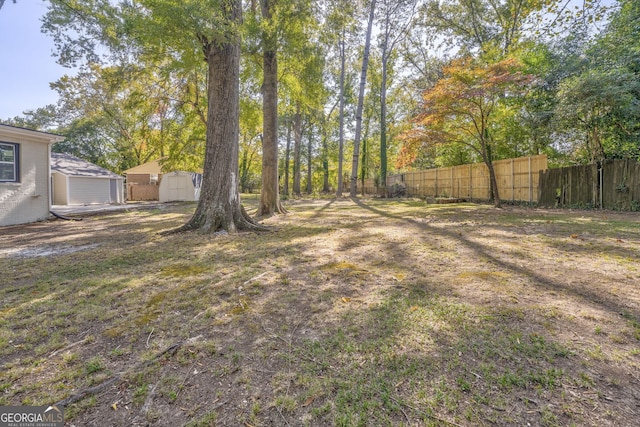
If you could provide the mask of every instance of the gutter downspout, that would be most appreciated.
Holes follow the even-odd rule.
[[[58,141],[53,140],[47,143],[47,154],[48,158],[47,165],[47,173],[48,189],[47,200],[48,202],[47,211],[51,213],[52,203],[52,199],[53,195],[52,190],[52,185],[51,162],[51,151],[52,145]]]

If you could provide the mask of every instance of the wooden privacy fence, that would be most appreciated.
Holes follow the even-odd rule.
[[[417,197],[456,198],[472,200],[490,200],[490,184],[488,168],[484,163],[451,167],[409,172],[389,176],[387,180],[387,189],[391,188],[396,183],[405,185],[407,196]],[[506,201],[535,203],[538,199],[538,182],[541,171],[547,168],[547,155],[538,156],[526,157],[496,161],[493,163],[496,174],[500,199]],[[376,194],[377,191],[372,180],[365,180],[365,192],[369,194]]]
[[[640,163],[630,159],[614,159],[595,164],[575,166],[548,170],[540,173],[538,205],[544,207],[586,207],[635,211],[640,210]]]
[[[127,183],[127,200],[132,201],[154,201],[159,200],[159,185],[155,184],[147,184],[131,183]]]

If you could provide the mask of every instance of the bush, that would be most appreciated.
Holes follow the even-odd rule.
[[[387,197],[394,198],[396,198],[405,197],[407,193],[406,185],[402,183],[394,183],[394,184],[388,187],[387,190]]]

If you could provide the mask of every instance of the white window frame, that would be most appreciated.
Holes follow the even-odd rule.
[[[7,148],[13,152],[13,161],[9,161],[3,160],[0,156],[0,165],[6,166],[7,165],[11,165],[13,172],[13,178],[3,178],[0,175],[0,183],[20,183],[20,167],[19,169],[20,160],[19,156],[20,156],[19,144],[0,141],[0,147],[6,150]]]

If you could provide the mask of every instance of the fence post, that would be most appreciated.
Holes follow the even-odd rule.
[[[514,167],[514,159],[511,159],[511,183],[512,199],[512,203],[516,202],[515,201],[515,179],[514,172],[515,174]]]
[[[531,156],[529,156],[528,161],[528,165],[529,185],[529,205],[532,206],[533,194],[532,170],[532,160]]]
[[[603,194],[604,174],[604,170],[603,163],[601,163],[599,167],[598,173],[599,177],[599,193],[600,205],[600,209],[603,209],[604,204],[603,203]]]
[[[471,164],[469,164],[469,198],[471,202],[473,199],[473,193],[472,178],[472,174],[473,168]]]

